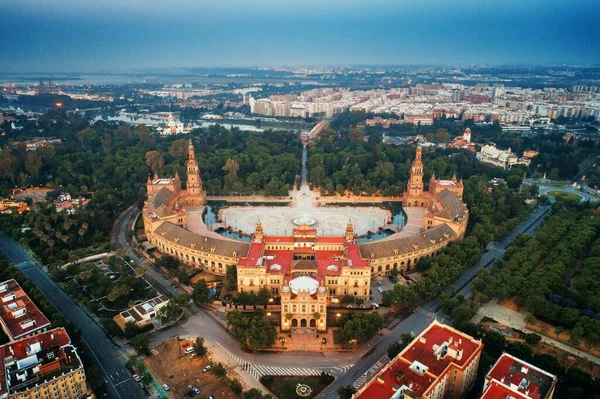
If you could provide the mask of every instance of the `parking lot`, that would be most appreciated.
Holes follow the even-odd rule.
[[[191,341],[180,341],[178,346],[177,340],[171,340],[153,348],[153,355],[146,358],[145,362],[148,368],[161,385],[166,383],[169,387],[167,393],[169,397],[178,399],[188,397],[188,392],[195,387],[201,392],[195,398],[207,398],[211,395],[216,398],[234,399],[239,397],[232,392],[227,384],[210,372],[203,372],[203,368],[209,364],[209,354],[201,358],[196,357],[190,358],[189,354],[185,354],[185,349],[192,345]]]
[[[392,290],[395,284],[389,280],[388,276],[378,276],[372,278],[371,283],[371,295],[372,297],[371,302],[374,303],[381,304],[382,293],[388,290]],[[400,279],[403,278],[399,275]]]

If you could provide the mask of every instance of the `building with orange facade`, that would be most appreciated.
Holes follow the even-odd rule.
[[[468,335],[435,320],[384,368],[372,379],[365,384],[355,395],[355,399],[388,398],[400,399],[404,398],[417,399],[458,399],[463,397],[473,386],[476,376],[483,345],[480,340],[476,340]]]
[[[389,274],[394,269],[404,273],[412,271],[420,259],[435,255],[451,242],[464,236],[468,220],[468,210],[462,200],[463,182],[454,177],[450,180],[430,179],[428,192],[424,190],[422,148],[417,147],[407,191],[403,196],[403,206],[423,208],[424,215],[417,228],[419,233],[403,234],[397,232],[383,239],[358,244],[352,224],[348,224],[343,236],[318,235],[316,228],[299,223],[290,235],[268,235],[264,233],[262,223],[258,222],[250,242],[232,239],[218,234],[206,228],[190,228],[190,223],[198,223],[188,218],[190,206],[204,205],[206,200],[192,146],[190,142],[187,184],[186,190],[182,190],[179,177],[166,179],[156,176],[147,182],[148,197],[142,212],[146,236],[150,244],[160,252],[174,256],[187,265],[224,276],[228,266],[237,266],[238,291],[255,293],[264,288],[273,296],[281,298],[282,330],[299,327],[315,328],[319,331],[326,329],[327,304],[335,301],[347,294],[365,300],[369,300],[371,276]]]

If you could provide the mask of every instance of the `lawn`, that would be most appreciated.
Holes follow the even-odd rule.
[[[334,381],[334,377],[328,374],[320,376],[296,377],[274,376],[265,376],[261,378],[261,383],[271,390],[279,399],[308,399],[316,397],[321,391]],[[310,387],[310,394],[303,396],[296,394],[298,383]]]
[[[578,201],[582,199],[582,197],[576,194],[568,192],[560,191],[549,191],[547,194],[558,199],[559,198],[569,200],[574,200]]]

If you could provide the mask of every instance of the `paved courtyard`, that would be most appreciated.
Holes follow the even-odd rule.
[[[365,234],[369,231],[375,231],[380,228],[386,226],[391,219],[391,211],[376,207],[325,207],[306,209],[295,207],[258,207],[235,206],[226,208],[221,211],[221,222],[224,222],[235,231],[240,230],[248,234],[252,234],[259,219],[266,233],[270,235],[290,235],[293,228],[298,227],[303,220],[309,221],[310,226],[316,228],[319,235],[344,235],[346,227],[349,222],[353,224],[356,234],[361,235]],[[294,224],[294,219],[298,219]]]

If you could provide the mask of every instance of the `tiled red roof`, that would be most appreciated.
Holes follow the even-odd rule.
[[[528,397],[520,393],[515,391],[504,385],[495,380],[492,380],[484,391],[480,399],[528,399]]]
[[[63,347],[70,344],[70,339],[65,329],[61,327],[36,335],[19,340],[0,346],[0,395],[7,394],[7,378],[9,378],[8,371],[12,371],[8,368],[9,360],[21,360],[29,357],[32,352],[36,352],[47,351],[52,348]],[[38,382],[43,382],[43,380]]]
[[[394,393],[403,388],[409,389],[419,397],[426,395],[434,389],[445,373],[455,367],[462,369],[466,368],[483,348],[482,343],[459,331],[434,321],[427,329],[410,344],[381,372],[359,392],[357,398],[363,399],[378,398],[391,398]],[[439,351],[442,346],[446,349],[443,353]],[[457,356],[459,349],[461,354]]]
[[[485,378],[495,380],[532,399],[541,399],[545,398],[548,392],[554,387],[556,380],[555,376],[540,369],[509,354],[504,353],[498,360]]]
[[[408,388],[419,397],[423,395],[428,388],[435,382],[436,378],[430,375],[426,374],[421,375],[409,369],[411,364],[404,359],[397,357],[393,364],[389,366],[379,375],[377,379],[372,381],[368,387],[357,396],[357,399],[386,398],[391,398],[397,390],[404,386]]]
[[[46,317],[33,302],[13,278],[4,282],[0,283],[0,322],[4,331],[12,341],[44,329],[50,326],[50,322]]]
[[[410,344],[403,352],[403,357],[411,362],[416,360],[428,367],[430,372],[437,376],[441,375],[451,363],[463,368],[475,353],[483,348],[482,343],[473,339],[469,336],[442,324],[432,324],[421,336]],[[452,340],[448,347],[457,351],[462,350],[462,355],[459,359],[448,355],[442,358],[438,359],[433,349],[434,344],[439,346]]]

